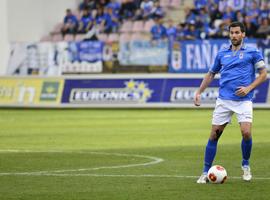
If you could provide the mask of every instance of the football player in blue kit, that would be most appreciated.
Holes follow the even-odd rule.
[[[230,123],[233,113],[236,114],[242,135],[242,141],[241,145],[242,153],[242,165],[243,175],[242,177],[244,181],[250,181],[252,177],[249,163],[252,147],[252,137],[251,132],[253,112],[252,100],[254,89],[260,84],[267,79],[267,71],[263,57],[260,51],[253,47],[246,46],[243,42],[245,35],[245,26],[240,22],[232,22],[229,27],[229,35],[231,43],[229,47],[221,49],[216,56],[214,64],[204,78],[199,88],[196,92],[194,98],[194,103],[196,106],[200,106],[201,94],[209,85],[212,81],[217,73],[220,73],[219,87],[219,97],[217,98],[212,120],[212,127],[209,139],[205,149],[203,174],[197,179],[197,183],[208,183],[207,173],[210,168],[211,167],[216,154],[217,144],[220,137],[227,124]],[[256,77],[256,71],[260,74]]]

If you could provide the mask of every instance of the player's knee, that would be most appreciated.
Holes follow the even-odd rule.
[[[251,137],[251,131],[246,129],[242,129],[244,130],[241,130],[243,139],[245,140],[249,140]]]
[[[251,137],[251,132],[248,130],[242,130],[242,135],[244,140],[249,140]]]
[[[222,130],[218,129],[215,130],[214,129],[211,135],[211,139],[215,141],[218,141],[223,132]]]

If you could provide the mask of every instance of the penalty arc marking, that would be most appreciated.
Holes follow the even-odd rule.
[[[40,176],[59,177],[106,177],[125,178],[130,178],[128,177],[135,178],[168,178],[187,179],[197,179],[198,177],[199,176],[185,175],[175,175],[155,174],[77,174],[79,173],[74,174],[46,173],[40,173],[42,174],[34,173],[9,173],[5,174],[3,172],[0,176],[12,176],[10,175],[19,176]],[[251,179],[256,180],[270,180],[270,177],[254,177]],[[228,178],[233,179],[242,179],[242,177],[239,177],[231,176]]]
[[[170,178],[189,179],[193,179],[198,178],[198,176],[190,175],[175,175],[153,174],[88,174],[90,173],[84,174],[76,173],[68,174],[64,172],[72,172],[91,171],[103,169],[112,169],[125,168],[143,166],[154,165],[160,163],[164,161],[164,159],[156,157],[143,155],[128,154],[116,153],[94,152],[80,151],[43,151],[21,150],[0,150],[0,153],[73,153],[90,154],[114,156],[120,156],[131,157],[151,159],[151,162],[132,164],[126,165],[110,166],[106,166],[91,168],[75,169],[55,170],[47,171],[25,172],[14,172],[0,173],[0,176],[40,176],[63,177],[110,177],[123,178],[127,177],[140,178]],[[252,180],[270,180],[270,177],[253,177]],[[230,179],[241,179],[242,177],[229,176]]]
[[[117,153],[97,152],[77,151],[64,151],[58,150],[46,151],[42,151],[22,150],[0,150],[0,153],[67,153],[88,154],[105,155],[112,156],[127,157],[150,159],[150,162],[139,163],[123,165],[107,166],[103,166],[91,168],[83,168],[73,169],[53,170],[40,171],[28,172],[0,172],[0,176],[15,175],[35,175],[50,174],[55,173],[74,172],[91,171],[105,169],[110,169],[129,168],[134,167],[145,166],[154,165],[162,162],[165,161],[161,158],[151,156],[143,155],[129,154]]]

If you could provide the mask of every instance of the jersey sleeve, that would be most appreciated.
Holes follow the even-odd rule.
[[[253,60],[252,60],[254,65],[257,70],[259,70],[266,67],[264,61],[262,53],[258,50],[256,50],[255,52],[254,50],[253,56]]]
[[[219,52],[216,57],[213,65],[209,70],[209,72],[215,73],[215,74],[219,72],[221,68],[220,56]]]

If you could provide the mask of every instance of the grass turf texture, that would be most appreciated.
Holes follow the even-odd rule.
[[[167,199],[171,200],[188,199],[269,199],[270,193],[270,172],[269,168],[270,140],[268,136],[270,127],[268,110],[255,110],[254,114],[253,137],[253,149],[251,161],[251,165],[254,178],[250,183],[243,182],[240,178],[242,173],[240,168],[241,160],[240,142],[241,138],[238,125],[234,117],[233,123],[226,128],[220,140],[215,164],[224,165],[230,177],[224,185],[215,185],[211,184],[201,185],[195,183],[197,178],[192,176],[200,176],[202,168],[204,149],[210,131],[212,110],[90,110],[17,110],[2,109],[0,113],[0,199],[41,200],[80,200],[84,199],[97,200],[148,200]],[[123,168],[107,168],[111,166],[128,165],[151,162],[149,158],[133,156],[134,154],[152,156],[164,159],[160,164]],[[4,150],[29,150],[29,152],[9,152]],[[39,171],[46,171],[49,173],[43,175],[30,173]],[[67,170],[72,168],[76,171],[54,172],[58,170]],[[21,172],[28,172],[31,174],[15,174]],[[114,153],[129,154],[120,156]],[[90,170],[77,170],[90,168]],[[105,152],[110,154],[101,154]]]

